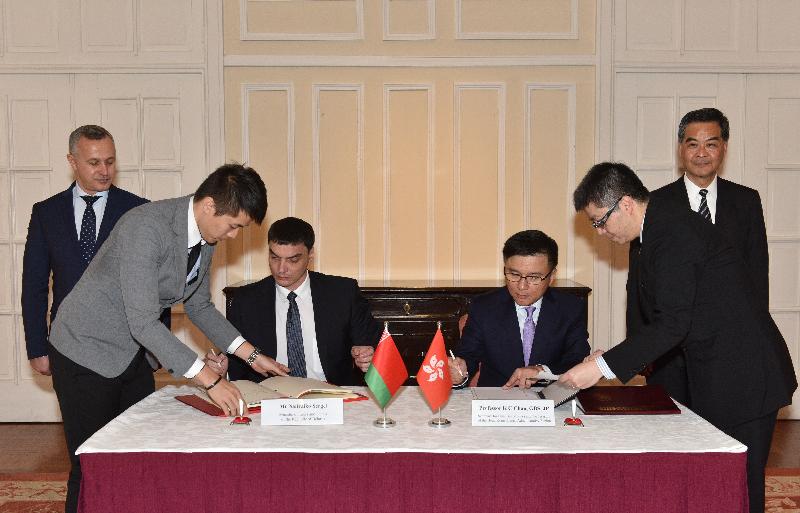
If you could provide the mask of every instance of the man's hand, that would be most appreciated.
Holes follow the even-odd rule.
[[[583,389],[591,387],[599,381],[603,376],[597,363],[593,359],[577,365],[560,376],[559,382],[571,387]]]
[[[262,354],[258,354],[250,367],[255,371],[267,376],[272,375],[287,375],[290,369],[286,366],[277,362],[273,359]],[[235,350],[234,354],[246,362],[256,347],[249,342],[245,341]]]
[[[604,350],[599,349],[594,351],[583,359],[583,362],[586,362],[593,361],[604,353]]]
[[[223,411],[228,416],[235,416],[239,415],[239,401],[242,397],[241,393],[236,386],[223,378],[220,382],[207,392],[209,396]],[[245,404],[243,415],[247,414],[247,408]]]
[[[227,374],[229,363],[227,356],[223,353],[217,354],[212,350],[210,350],[203,359],[204,363],[217,374],[224,376]]]
[[[242,397],[241,393],[236,386],[226,380],[214,372],[207,365],[192,379],[199,385],[206,389],[209,396],[223,411],[226,416],[233,416],[238,415],[239,401]],[[210,389],[206,388],[216,382]]]
[[[537,381],[537,377],[543,370],[543,366],[535,365],[537,366],[532,366],[517,368],[512,374],[507,383],[503,385],[502,389],[508,389],[516,386],[525,389],[529,388]]]
[[[253,370],[266,376],[275,375],[287,376],[289,372],[289,367],[279,363],[275,360],[262,354],[259,354],[251,366]]]
[[[354,360],[355,365],[363,372],[367,371],[371,363],[374,353],[374,348],[371,346],[352,346],[351,350],[351,354]]]
[[[452,384],[456,385],[460,385],[464,381],[467,374],[467,366],[465,360],[459,357],[453,358],[448,358],[449,371],[452,383]]]
[[[45,355],[40,357],[34,358],[29,360],[31,367],[38,373],[42,375],[49,376],[51,375],[51,371],[50,367],[49,356]]]

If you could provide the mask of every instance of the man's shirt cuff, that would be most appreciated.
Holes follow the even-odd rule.
[[[613,379],[617,376],[612,372],[610,368],[602,356],[598,356],[595,361],[601,372],[606,379]]]
[[[198,357],[195,362],[183,376],[188,379],[194,378],[202,369],[206,364]]]
[[[243,336],[240,335],[229,345],[226,351],[229,354],[234,354],[237,349],[246,341]]]

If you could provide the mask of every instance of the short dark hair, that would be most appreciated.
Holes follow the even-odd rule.
[[[715,108],[703,108],[688,112],[684,115],[679,124],[678,131],[678,141],[683,142],[687,125],[699,122],[715,122],[719,125],[722,139],[727,142],[729,138],[729,122],[726,116],[719,110]]]
[[[93,140],[101,140],[107,137],[114,141],[113,136],[104,128],[98,125],[84,125],[77,128],[70,134],[68,144],[69,153],[73,155],[77,152],[77,142],[82,138]]]
[[[558,247],[556,242],[550,237],[543,232],[538,230],[526,230],[517,233],[508,238],[503,247],[503,257],[505,261],[514,256],[529,256],[541,254],[547,256],[548,263],[552,269],[556,267],[558,263]]]
[[[206,197],[210,197],[214,202],[217,216],[224,215],[237,216],[243,210],[256,224],[261,224],[266,214],[267,206],[267,192],[263,181],[254,169],[240,164],[230,163],[219,167],[206,178],[197,189],[194,196],[194,203]]]
[[[646,202],[649,197],[649,192],[633,170],[623,163],[613,162],[603,162],[592,166],[573,193],[573,201],[575,210],[580,211],[584,209],[591,203],[598,207],[610,207],[621,198],[626,195],[640,202]]]
[[[313,248],[315,241],[315,236],[313,228],[309,223],[301,219],[294,217],[287,217],[273,222],[269,228],[267,238],[269,242],[273,242],[280,245],[285,245],[304,244],[309,251]]]

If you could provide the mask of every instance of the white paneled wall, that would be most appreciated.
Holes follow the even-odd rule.
[[[750,0],[714,0],[705,2],[638,0],[615,0],[613,12],[616,34],[613,50],[607,57],[614,62],[612,158],[631,164],[650,189],[664,185],[679,176],[676,164],[677,125],[684,112],[712,105],[726,113],[732,127],[723,177],[759,190],[766,218],[770,257],[770,310],[788,344],[795,366],[795,372],[800,374],[800,206],[800,135],[800,40],[795,26],[800,17],[800,4],[792,1]],[[598,327],[595,346],[607,347],[624,338],[625,282],[627,275],[627,247],[606,247],[608,265],[597,266],[606,274],[597,278],[596,298],[610,298],[605,310],[598,311]],[[800,418],[800,406],[789,406],[781,412],[785,418]],[[800,403],[800,394],[796,394],[794,404]]]
[[[114,135],[118,154],[117,186],[153,200],[190,193],[222,158],[224,141],[210,138],[221,133],[221,53],[212,49],[221,46],[220,26],[207,20],[220,21],[221,2],[211,0],[0,0],[0,421],[55,421],[60,417],[50,378],[33,373],[28,364],[21,318],[20,295],[22,258],[32,204],[66,189],[73,179],[66,159],[68,134],[77,126],[91,123],[104,125]],[[178,309],[172,319],[180,338],[202,352],[208,343],[198,332],[185,327],[184,313]],[[222,247],[214,266],[215,302],[223,304],[221,290],[225,283],[225,251]],[[158,374],[158,381],[170,380],[169,376]]]

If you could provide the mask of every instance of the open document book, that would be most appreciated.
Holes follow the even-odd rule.
[[[287,398],[309,399],[324,398],[340,398],[346,400],[361,400],[367,397],[350,390],[315,379],[289,376],[275,376],[258,383],[246,380],[237,380],[232,382],[241,392],[244,400],[251,412],[260,407],[262,400]],[[198,390],[195,394],[176,396],[178,400],[212,415],[223,415],[222,411],[210,398],[204,390]]]
[[[557,381],[554,381],[545,387],[540,389],[531,388],[527,389],[516,387],[508,389],[503,389],[499,387],[475,387],[470,389],[474,399],[483,400],[538,400],[542,399],[549,400],[553,400],[556,407],[570,400],[578,393],[578,389],[573,389]]]

